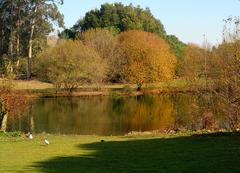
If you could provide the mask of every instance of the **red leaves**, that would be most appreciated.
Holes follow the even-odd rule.
[[[15,92],[6,92],[0,91],[0,100],[4,105],[6,110],[12,115],[16,115],[20,113],[26,109],[28,104],[28,100],[29,100],[26,96]]]

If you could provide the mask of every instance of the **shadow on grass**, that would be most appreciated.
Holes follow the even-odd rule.
[[[235,173],[240,172],[240,135],[236,133],[215,133],[217,134],[175,138],[165,139],[160,139],[130,140],[130,141],[95,143],[78,146],[87,150],[92,150],[94,154],[86,155],[78,155],[74,157],[58,157],[42,162],[36,163],[34,167],[46,173],[59,173],[64,172],[69,173],[73,173],[77,172],[82,173],[157,173]]]

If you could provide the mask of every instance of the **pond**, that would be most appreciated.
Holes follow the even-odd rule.
[[[131,97],[107,96],[102,97],[98,96],[86,97],[76,97],[70,98],[66,97],[40,98],[30,105],[29,106],[29,110],[21,116],[11,117],[8,122],[8,131],[20,131],[27,132],[31,131],[35,133],[68,134],[95,135],[123,135],[135,131],[141,132],[148,131],[152,131],[156,130],[162,132],[168,132],[172,130],[198,130],[207,129],[211,130],[222,129],[227,129],[231,128],[232,123],[230,118],[224,115],[218,108],[218,99],[211,96],[200,94],[165,94],[161,95],[148,95]]]

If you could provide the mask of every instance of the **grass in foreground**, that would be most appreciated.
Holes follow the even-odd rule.
[[[91,173],[131,173],[135,172],[142,173],[213,173],[233,173],[240,172],[240,135],[233,133],[223,133],[218,134],[191,136],[178,136],[172,137],[168,136],[150,137],[107,137],[85,136],[55,136],[53,135],[47,136],[51,143],[49,146],[43,146],[43,136],[38,136],[31,141],[23,138],[0,138],[0,172],[32,172],[55,173],[72,173],[76,172]],[[99,142],[102,138],[106,142]]]

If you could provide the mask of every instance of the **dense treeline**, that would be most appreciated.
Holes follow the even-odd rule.
[[[125,6],[121,3],[119,3],[109,4],[107,3],[102,5],[100,9],[90,10],[92,11],[87,12],[85,16],[76,23],[71,29],[74,35],[75,34],[80,31],[86,31],[90,29],[101,28],[108,28],[116,30],[116,32],[123,32],[129,30],[141,30],[149,32],[155,33],[163,37],[166,36],[166,32],[162,23],[152,15],[149,9],[143,9],[138,6],[139,7],[134,7],[132,4]],[[62,32],[63,36],[71,37],[71,35],[66,34],[68,33]]]
[[[46,43],[48,34],[53,31],[53,26],[52,22],[55,22],[59,27],[63,27],[63,17],[58,10],[57,4],[63,3],[62,0],[16,0],[12,1],[6,0],[1,0],[0,3],[0,57],[1,71],[12,74],[25,73],[28,79],[32,78],[31,77],[31,68],[32,60],[38,53],[46,48]]]
[[[58,35],[62,38],[72,38],[72,39],[76,38],[79,32],[90,30],[88,29],[105,28],[113,30],[117,33],[126,31],[131,30],[137,30],[149,32],[154,33],[167,41],[170,45],[173,52],[175,52],[176,56],[179,57],[183,48],[186,45],[175,36],[171,35],[167,35],[164,26],[160,20],[156,19],[148,8],[144,9],[140,8],[140,6],[134,7],[132,4],[125,6],[121,3],[109,4],[107,3],[102,5],[100,9],[90,10],[92,11],[87,12],[85,16],[76,23],[72,28],[64,30],[63,32]]]
[[[73,38],[82,42],[85,46],[92,47],[99,55],[105,61],[106,67],[104,82],[133,82],[140,84],[136,79],[130,81],[125,72],[119,71],[120,67],[116,67],[117,62],[120,65],[123,58],[121,51],[122,44],[119,40],[121,33],[132,30],[139,31],[144,31],[153,33],[155,38],[162,39],[161,41],[155,43],[157,48],[153,51],[160,52],[161,46],[166,47],[167,54],[174,52],[177,57],[180,57],[182,50],[185,45],[174,36],[168,36],[162,23],[152,15],[149,9],[144,9],[130,5],[125,6],[121,3],[109,4],[102,4],[101,9],[93,10],[87,13],[85,17],[77,22],[73,28],[64,30],[60,35],[60,39]],[[0,32],[1,43],[0,44],[0,57],[1,73],[13,77],[30,79],[32,75],[45,76],[39,73],[39,68],[32,69],[32,62],[36,68],[36,63],[41,62],[38,58],[41,52],[45,52],[47,45],[47,36],[53,29],[53,22],[63,28],[63,17],[58,10],[58,5],[64,2],[56,0],[13,1],[2,0],[0,4],[1,13],[0,14],[1,19]],[[154,77],[154,79],[146,79],[142,82],[150,82],[161,81],[172,76],[173,69],[165,74],[161,74],[161,77]],[[135,44],[142,49],[148,49],[147,45]],[[161,63],[166,60],[162,57]],[[144,34],[138,36],[134,34],[138,37],[145,36]],[[171,64],[174,64],[170,57]],[[151,43],[149,47],[154,47]],[[148,66],[149,68],[156,70],[152,67]],[[167,69],[161,72],[164,73]],[[50,81],[47,77],[46,80]]]
[[[138,84],[139,90],[144,83],[151,83],[169,80],[173,78],[175,74],[176,56],[171,52],[169,44],[165,40],[154,34],[142,31],[127,31],[114,36],[114,34],[106,29],[92,29],[80,34],[78,40],[73,41],[69,40],[62,41],[55,47],[53,47],[41,54],[37,63],[38,73],[42,78],[44,80],[55,83],[58,83],[62,86],[69,89],[69,87],[73,89],[78,87],[78,84],[87,84],[96,82],[119,83],[127,83]]]

